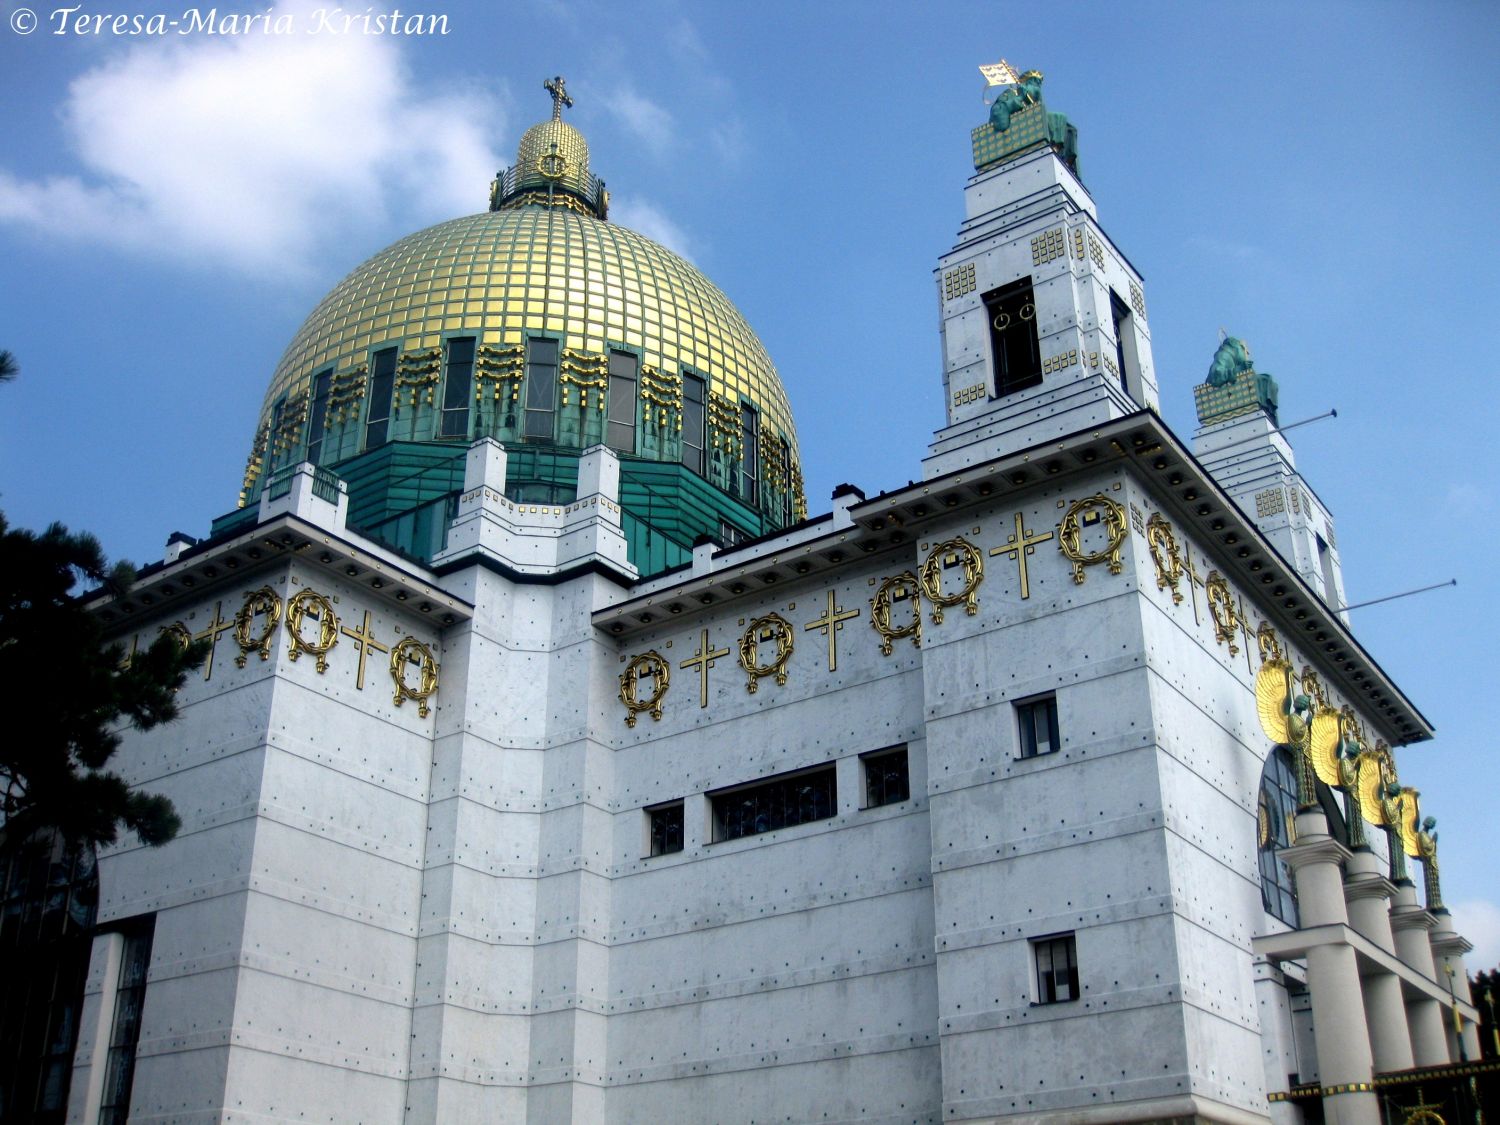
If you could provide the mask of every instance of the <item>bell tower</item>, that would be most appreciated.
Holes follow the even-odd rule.
[[[965,218],[953,248],[941,258],[934,275],[940,304],[946,424],[936,435],[923,466],[928,479],[1158,404],[1142,278],[1099,226],[1095,205],[1079,178],[1077,130],[1062,113],[1050,112],[1041,95],[1042,75],[1035,70],[1019,74],[1004,61],[980,68],[994,96],[988,120],[971,131],[975,172],[965,188]]]

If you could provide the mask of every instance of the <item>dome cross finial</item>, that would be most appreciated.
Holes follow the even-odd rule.
[[[552,120],[560,122],[562,107],[565,105],[571,109],[574,104],[573,100],[566,90],[565,85],[565,79],[561,76],[557,76],[543,82],[543,88],[551,94],[553,102],[552,113]]]

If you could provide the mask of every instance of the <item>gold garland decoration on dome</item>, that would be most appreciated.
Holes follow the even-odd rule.
[[[655,649],[632,657],[619,678],[619,700],[627,707],[626,726],[635,728],[639,712],[648,712],[656,722],[662,718],[662,701],[670,685],[670,665]],[[640,679],[645,675],[652,678],[654,686],[651,694],[643,700],[639,694]]]
[[[921,648],[921,585],[916,575],[909,570],[884,580],[871,600],[871,625],[881,637],[881,651],[883,655],[891,656],[894,641],[911,636],[914,647]],[[911,601],[912,619],[904,626],[895,626],[892,621],[895,601]]]
[[[235,617],[234,638],[241,651],[235,659],[236,666],[244,669],[250,652],[259,651],[261,661],[268,660],[273,636],[282,614],[283,604],[278,594],[268,585],[247,595],[245,601]],[[252,632],[254,622],[257,617],[262,617],[264,623],[259,637]]]
[[[778,686],[785,685],[787,678],[787,665],[793,650],[794,634],[792,626],[776,612],[752,619],[739,640],[739,662],[748,675],[747,691],[752,694],[757,692],[759,678],[774,675]],[[774,642],[776,646],[776,657],[765,665],[758,662],[758,644]]]
[[[934,546],[921,568],[920,580],[923,594],[932,605],[932,620],[935,625],[943,622],[943,608],[965,603],[966,615],[975,616],[978,611],[977,590],[983,580],[983,556],[980,550],[961,536],[940,543]],[[944,594],[942,585],[943,569],[960,564],[964,572],[964,583],[956,593]]]
[[[289,659],[295,662],[304,651],[316,657],[316,670],[321,675],[327,668],[327,653],[338,643],[339,621],[328,598],[310,589],[303,589],[288,602],[286,618],[289,637]],[[310,618],[318,624],[318,634],[316,640],[309,640],[302,633],[303,622]]]
[[[1170,523],[1158,513],[1153,513],[1147,523],[1146,534],[1148,547],[1156,573],[1157,588],[1163,590],[1170,589],[1173,604],[1180,604],[1184,598],[1177,585],[1185,572],[1178,543]]]
[[[426,718],[429,713],[428,699],[438,690],[439,667],[430,647],[413,637],[406,636],[393,647],[390,654],[390,672],[395,688],[393,702],[400,707],[405,699],[417,701],[419,718]],[[418,665],[419,675],[417,687],[410,686],[406,678],[406,671],[412,663]]]
[[[1071,561],[1075,584],[1084,584],[1084,567],[1107,562],[1110,574],[1119,574],[1122,570],[1121,548],[1129,533],[1129,524],[1122,506],[1101,492],[1076,501],[1069,507],[1060,526],[1058,538],[1059,550]],[[1096,523],[1102,519],[1109,537],[1107,545],[1096,552],[1084,552],[1081,545],[1082,527]]]

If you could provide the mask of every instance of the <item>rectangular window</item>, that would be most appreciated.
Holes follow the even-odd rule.
[[[397,349],[393,347],[376,352],[372,358],[365,446],[366,450],[375,448],[387,442],[392,403],[397,354]]]
[[[754,407],[742,403],[741,410],[742,441],[743,445],[741,467],[741,498],[753,507],[758,503],[759,462],[759,440],[758,415]]]
[[[1020,757],[1029,758],[1053,752],[1060,748],[1058,716],[1055,694],[1046,697],[1015,704],[1019,732]]]
[[[151,915],[133,924],[124,933],[124,945],[108,1052],[99,1121],[99,1125],[125,1125],[128,1114],[154,930],[155,915]]]
[[[1036,1002],[1040,1004],[1058,1003],[1077,999],[1080,995],[1075,940],[1074,934],[1066,933],[1031,940],[1031,945],[1036,967],[1037,991]]]
[[[713,813],[714,841],[726,841],[833,817],[836,811],[836,768],[832,763],[810,770],[780,776],[760,783],[709,795]]]
[[[469,411],[472,398],[472,380],[476,340],[472,337],[448,339],[443,403],[439,436],[461,438],[468,436]]]
[[[552,441],[554,437],[554,420],[556,409],[559,369],[559,346],[556,340],[544,338],[533,338],[527,342],[527,365],[523,437],[529,440]]]
[[[637,411],[637,387],[639,360],[633,353],[610,350],[608,365],[608,400],[606,444],[618,451],[630,454],[635,453],[635,438]]]
[[[1128,396],[1130,393],[1127,377],[1127,332],[1133,337],[1134,331],[1129,307],[1111,289],[1110,296],[1111,312],[1115,343],[1115,350],[1121,388]]]
[[[705,380],[684,371],[682,430],[682,463],[696,473],[702,475],[706,473],[705,449]]]
[[[719,522],[718,538],[719,544],[723,547],[733,547],[751,537],[747,533],[735,525],[721,518]]]
[[[331,368],[314,375],[312,401],[309,418],[307,449],[307,460],[315,465],[320,463],[321,451],[327,420],[327,410],[332,374]]]
[[[684,846],[684,805],[682,801],[678,801],[646,810],[649,823],[649,855],[655,856],[680,852]]]
[[[905,746],[865,754],[861,757],[865,779],[865,808],[872,808],[905,801],[910,798],[907,751]]]
[[[984,299],[989,325],[995,376],[995,395],[1001,396],[1038,385],[1043,381],[1032,286],[1027,278],[987,294]]]

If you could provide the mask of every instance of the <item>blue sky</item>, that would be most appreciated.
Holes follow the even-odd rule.
[[[806,3],[410,3],[405,12],[447,16],[447,35],[279,34],[128,36],[57,31],[56,7],[33,5],[41,25],[24,37],[13,30],[19,5],[0,4],[0,345],[19,356],[23,378],[0,391],[0,509],[23,527],[58,520],[97,533],[113,555],[151,562],[173,529],[199,534],[234,505],[259,405],[280,352],[321,295],[365,257],[420,226],[485,207],[489,176],[510,159],[521,130],[549,112],[542,78],[564,73],[617,219],[685,253],[737,302],[776,360],[796,413],[812,511],[845,479],[873,492],[911,479],[942,410],[933,266],[960,224],[970,128],[984,118],[977,65],[1000,58],[1045,71],[1048,102],[1080,127],[1082,172],[1107,232],[1144,275],[1164,417],[1185,437],[1194,429],[1191,387],[1203,378],[1221,327],[1250,341],[1258,366],[1279,378],[1284,420],[1340,412],[1294,434],[1299,466],[1334,513],[1352,603],[1455,577],[1459,587],[1354,612],[1355,633],[1439,729],[1438,740],[1399,753],[1400,775],[1440,820],[1445,893],[1482,966],[1500,964],[1500,887],[1488,851],[1497,798],[1488,702],[1495,687],[1498,404],[1490,338],[1500,300],[1495,58],[1500,58],[1500,16],[1492,4]],[[193,5],[109,2],[74,14],[181,15]],[[320,3],[275,6],[310,28]],[[221,2],[219,15],[269,10]]]

